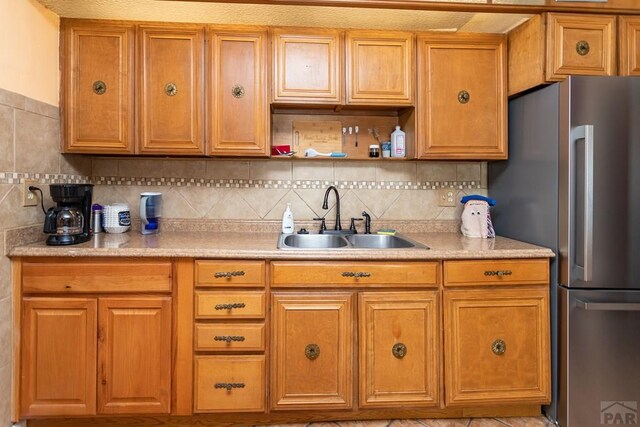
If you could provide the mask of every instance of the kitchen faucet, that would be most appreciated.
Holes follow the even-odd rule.
[[[328,187],[325,193],[322,208],[324,209],[328,209],[328,197],[331,190],[335,191],[336,203],[336,213],[334,230],[338,232],[342,230],[340,216],[340,199],[338,190],[334,185]]]

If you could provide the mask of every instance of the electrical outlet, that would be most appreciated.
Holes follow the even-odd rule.
[[[38,194],[34,191],[29,191],[29,186],[36,185],[37,186],[39,181],[30,179],[25,179],[23,183],[23,206],[27,207],[28,206],[37,206],[38,202]]]
[[[438,195],[438,205],[442,207],[455,207],[457,203],[456,198],[457,190],[452,188],[448,188],[444,189],[440,189]]]

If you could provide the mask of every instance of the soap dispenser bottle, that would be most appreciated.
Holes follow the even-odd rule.
[[[287,203],[287,206],[282,219],[282,233],[285,234],[292,234],[294,231],[294,223],[293,214],[291,210],[291,203]]]

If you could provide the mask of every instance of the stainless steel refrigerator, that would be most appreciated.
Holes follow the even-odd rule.
[[[607,425],[640,425],[638,410],[640,399],[640,77],[575,77],[528,93],[509,101],[509,160],[490,163],[488,169],[489,195],[498,201],[492,212],[493,225],[498,234],[552,248],[557,255],[551,265],[552,383],[552,402],[544,411],[562,427],[587,427]]]

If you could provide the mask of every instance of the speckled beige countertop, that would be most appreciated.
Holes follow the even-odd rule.
[[[464,259],[503,258],[535,258],[554,257],[553,252],[549,249],[502,237],[491,239],[467,238],[458,233],[446,232],[402,233],[402,235],[428,246],[430,249],[321,249],[277,249],[278,233],[218,232],[201,232],[167,231],[157,235],[144,236],[134,231],[121,234],[99,234],[86,243],[64,247],[46,246],[44,242],[14,247],[8,256],[93,256],[219,258],[272,259],[306,259],[367,260],[371,259],[388,260]]]

